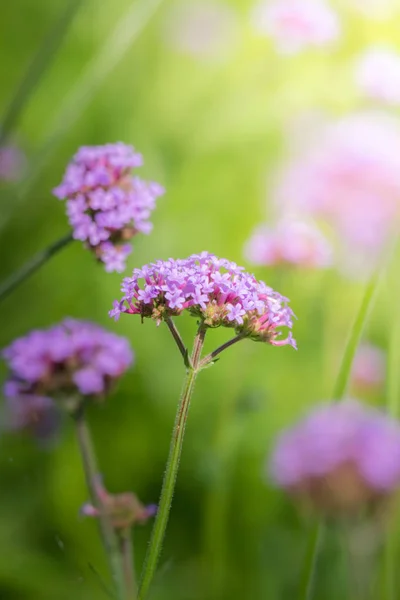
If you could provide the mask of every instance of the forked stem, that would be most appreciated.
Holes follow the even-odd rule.
[[[184,436],[186,421],[196,378],[200,370],[200,359],[207,327],[200,323],[194,344],[189,367],[188,365],[183,388],[177,410],[174,429],[170,445],[169,455],[164,477],[157,514],[153,528],[144,567],[137,600],[145,600],[155,573],[164,538],[169,516],[179,465]]]

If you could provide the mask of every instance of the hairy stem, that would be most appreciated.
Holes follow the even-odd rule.
[[[202,368],[213,362],[214,359],[222,352],[226,349],[238,342],[246,338],[240,334],[235,337],[220,346],[202,359],[199,366]]]
[[[178,330],[173,320],[169,317],[166,319],[166,323],[174,339],[183,358],[185,362],[186,361],[188,352],[186,347]]]
[[[48,248],[40,252],[29,261],[20,269],[14,273],[1,284],[0,285],[0,301],[7,297],[10,293],[31,276],[54,255],[70,243],[73,239],[72,234],[70,233],[49,246]]]
[[[78,443],[79,447],[88,490],[93,504],[99,510],[99,517],[100,531],[103,544],[108,560],[113,581],[117,600],[127,600],[131,598],[128,594],[122,559],[117,537],[108,517],[102,509],[102,504],[97,485],[99,474],[91,436],[84,415],[84,410],[78,410],[74,418]]]
[[[137,596],[137,587],[135,575],[133,551],[132,533],[130,528],[126,528],[118,534],[120,551],[121,554],[124,572],[124,577],[127,589],[128,597],[131,600],[136,600]]]
[[[206,331],[206,327],[201,322],[195,339],[190,364],[187,368],[186,376],[177,410],[168,459],[163,482],[157,515],[154,524],[148,549],[139,590],[138,600],[145,600],[155,573],[164,538],[169,516],[178,471],[187,417],[196,378],[200,369],[199,364]]]

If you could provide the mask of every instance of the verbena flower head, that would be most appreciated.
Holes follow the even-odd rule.
[[[376,46],[368,49],[357,61],[355,71],[355,80],[361,92],[367,97],[389,105],[396,106],[400,105],[400,54],[389,48]]]
[[[28,335],[17,339],[1,353],[9,369],[9,374],[3,392],[10,402],[15,402],[27,415],[38,406],[48,406],[51,398],[60,400],[65,408],[75,411],[82,397],[86,397],[101,400],[109,390],[111,386],[127,369],[132,364],[133,354],[128,341],[124,338],[111,333],[92,323],[73,319],[68,319],[48,329],[31,331]]]
[[[296,53],[308,47],[318,47],[325,46],[335,41],[340,36],[340,23],[337,15],[332,9],[328,3],[323,0],[275,0],[271,2],[262,2],[254,9],[253,18],[256,28],[273,39],[278,50],[283,53]]]
[[[120,143],[97,146],[85,146],[80,148],[68,166],[61,184],[52,191],[57,198],[67,200],[67,213],[74,238],[83,241],[87,247],[93,251],[98,260],[104,263],[107,272],[115,271],[120,272],[124,271],[126,258],[132,248],[128,241],[139,232],[147,234],[152,228],[149,218],[155,207],[157,197],[165,192],[158,183],[148,183],[131,174],[132,169],[142,165],[142,156],[134,151],[133,147]]]
[[[318,407],[306,418],[297,425],[283,433],[276,443],[271,462],[272,476],[277,485],[310,504],[323,513],[334,515],[354,513],[366,509],[373,509],[394,492],[400,483],[400,425],[378,410],[370,408],[354,400],[346,400],[336,404],[328,404]]]
[[[179,316],[184,310],[203,321],[206,326],[211,327],[223,326],[233,328],[236,333],[255,340],[268,342],[276,346],[288,344],[296,347],[290,331],[287,339],[280,339],[280,327],[292,328],[293,312],[287,305],[287,299],[231,261],[203,252],[184,259],[157,261],[134,271],[132,277],[124,278],[122,288],[123,296],[121,301],[116,301],[109,315],[118,318],[121,313],[138,314],[143,318],[152,318],[158,323],[169,317]]]
[[[144,524],[147,520],[155,515],[157,511],[157,505],[150,505],[146,506],[142,504],[134,493],[128,492],[117,494],[112,494],[108,493],[104,486],[100,477],[98,477],[95,483],[97,494],[101,507],[98,508],[89,503],[85,504],[81,509],[81,515],[97,518],[101,516],[104,512],[109,518],[113,527],[117,530],[126,530],[137,524]]]
[[[310,223],[293,220],[283,220],[274,227],[266,225],[258,225],[246,244],[244,252],[246,257],[251,263],[264,266],[293,265],[308,268],[322,268],[330,266],[332,262],[332,248],[327,240],[317,227]]]
[[[364,390],[382,388],[385,379],[386,367],[386,359],[385,352],[381,349],[374,345],[369,343],[363,343],[358,348],[353,362],[353,366],[351,375],[352,385],[357,389]]]
[[[338,234],[341,242],[370,256],[383,247],[398,219],[400,212],[400,121],[394,116],[376,111],[365,111],[348,116],[322,126],[318,137],[314,135],[310,148],[304,147],[301,155],[296,155],[282,171],[275,192],[275,202],[278,210],[321,218],[331,225]]]

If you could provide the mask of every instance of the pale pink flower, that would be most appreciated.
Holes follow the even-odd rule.
[[[400,105],[400,54],[389,48],[376,46],[368,49],[359,59],[356,64],[355,75],[356,83],[364,95],[369,98],[383,102],[389,105]]]
[[[170,11],[165,28],[165,37],[168,44],[180,51],[200,58],[219,58],[224,55],[236,38],[237,22],[235,12],[229,5],[215,2],[197,2],[185,2],[177,5]]]
[[[253,21],[257,29],[264,34],[272,38],[278,51],[284,53],[296,53],[308,47],[322,47],[328,45],[337,40],[340,34],[340,23],[337,15],[328,3],[323,0],[275,0],[271,2],[262,1],[253,11]]]
[[[309,147],[305,145],[301,154],[295,156],[281,171],[274,193],[276,206],[281,211],[323,218],[338,232],[341,243],[375,256],[388,238],[399,215],[400,205],[400,122],[396,117],[380,112],[366,111],[347,116],[322,127],[320,133]]]
[[[370,343],[364,343],[359,346],[354,359],[351,378],[353,386],[359,389],[365,389],[378,388],[382,387],[385,379],[386,365],[386,357],[384,351]]]
[[[288,220],[283,220],[274,227],[259,224],[246,244],[244,252],[248,261],[256,265],[269,266],[285,264],[311,268],[323,268],[329,266],[332,262],[332,249],[329,243],[320,230],[312,224],[300,221]]]

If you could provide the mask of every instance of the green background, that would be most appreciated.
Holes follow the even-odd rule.
[[[65,166],[79,146],[120,140],[134,145],[145,156],[141,176],[162,182],[167,191],[153,215],[154,231],[150,236],[137,236],[127,270],[157,258],[182,257],[205,250],[244,264],[243,246],[253,227],[266,216],[266,186],[282,156],[285,130],[304,111],[322,110],[334,116],[365,106],[352,81],[352,60],[369,42],[396,40],[396,23],[368,21],[339,5],[343,22],[343,38],[330,50],[312,50],[290,58],[278,55],[268,39],[255,35],[250,23],[251,2],[230,2],[236,25],[231,44],[221,58],[193,56],[178,50],[166,40],[165,30],[174,2],[164,1],[121,58],[105,75],[109,36],[131,4],[125,0],[83,0],[59,50],[44,52],[53,61],[40,76],[11,135],[27,155],[27,169],[19,183],[0,186],[1,278],[7,276],[34,253],[68,232],[64,205],[53,197],[50,190],[60,182]],[[216,365],[201,374],[194,394],[170,522],[152,598],[159,600],[296,599],[310,522],[268,480],[266,461],[276,433],[320,399],[329,399],[346,339],[362,295],[363,283],[331,273],[259,269],[255,273],[289,298],[298,319],[293,329],[300,350],[273,347],[246,341],[226,351]],[[91,410],[90,419],[103,475],[109,491],[134,490],[144,503],[157,503],[184,369],[167,327],[126,315],[115,324],[106,316],[113,300],[120,297],[121,274],[106,274],[78,241],[60,253],[1,304],[0,346],[36,327],[46,327],[68,316],[91,319],[130,339],[136,355],[135,365],[104,405]],[[57,443],[46,449],[24,434],[0,434],[0,600],[106,599],[100,580],[107,575],[94,521],[79,518],[79,509],[87,497],[72,426],[66,419]],[[30,62],[67,3],[60,0],[2,2],[0,13],[0,117],[5,111]],[[385,348],[388,342],[397,300],[385,274],[365,336]],[[343,584],[335,539],[328,539],[322,553],[315,598],[343,598]],[[151,522],[134,530],[135,560],[140,570],[151,529]],[[194,334],[196,321],[184,315],[176,321],[188,345]],[[229,332],[210,331],[205,348],[211,350],[229,337]],[[136,2],[139,17],[147,0]],[[123,35],[133,36],[131,22]],[[384,393],[372,401],[385,403]]]

